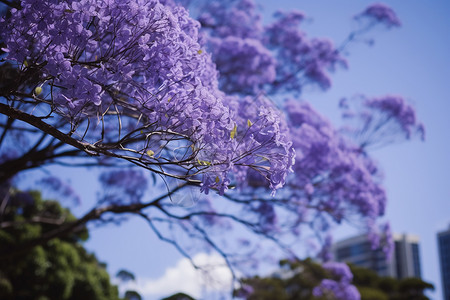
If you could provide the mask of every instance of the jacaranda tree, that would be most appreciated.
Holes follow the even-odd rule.
[[[99,179],[104,189],[96,207],[76,221],[70,222],[1,254],[5,258],[18,250],[28,249],[66,235],[91,222],[112,222],[120,215],[127,214],[144,218],[161,240],[171,243],[187,258],[204,245],[221,254],[232,269],[243,262],[252,262],[255,237],[263,237],[292,255],[297,254],[289,245],[307,231],[314,234],[323,247],[319,254],[325,260],[329,259],[327,248],[330,244],[329,231],[333,226],[347,220],[361,220],[376,245],[380,242],[377,221],[384,213],[386,198],[378,168],[369,155],[368,149],[423,134],[423,127],[416,119],[414,110],[402,97],[393,95],[378,97],[357,96],[341,101],[341,108],[347,125],[340,129],[334,127],[308,103],[298,100],[304,88],[309,86],[324,90],[330,88],[332,72],[347,65],[346,52],[350,44],[364,39],[364,34],[378,26],[389,28],[400,26],[400,21],[390,8],[382,4],[372,5],[354,17],[359,26],[339,47],[327,39],[309,38],[300,26],[305,14],[295,11],[275,13],[272,24],[263,24],[260,13],[253,0],[211,1],[134,0],[25,0],[18,2],[3,0],[3,16],[0,22],[1,55],[0,76],[0,181],[4,188],[12,188],[17,174],[49,165],[98,168],[103,171]],[[68,197],[77,197],[71,187],[55,176],[44,176],[39,183]],[[195,204],[187,208],[176,204],[190,193]],[[247,229],[242,239],[241,231],[234,231],[225,238],[220,232],[234,228]],[[7,196],[0,200],[0,216],[8,201]],[[389,234],[384,234],[386,250],[389,250]]]

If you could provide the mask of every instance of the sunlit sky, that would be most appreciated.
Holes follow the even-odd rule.
[[[400,94],[412,102],[416,108],[420,119],[426,126],[426,142],[415,141],[389,146],[371,153],[380,164],[385,176],[384,184],[389,200],[386,217],[391,223],[394,232],[414,234],[420,237],[421,262],[423,279],[434,284],[437,291],[429,294],[432,299],[441,300],[442,295],[439,269],[436,233],[447,228],[450,222],[450,183],[449,179],[450,161],[450,55],[450,0],[393,0],[384,2],[395,10],[402,22],[402,28],[390,30],[377,30],[370,36],[375,39],[375,45],[353,44],[348,49],[349,70],[339,70],[332,75],[333,85],[328,92],[308,91],[301,96],[333,121],[338,122],[337,104],[339,99],[361,93],[371,96],[381,96],[387,94]],[[188,279],[192,276],[181,256],[175,249],[158,240],[143,221],[131,220],[119,226],[110,225],[104,228],[91,230],[91,239],[85,244],[88,249],[95,252],[101,261],[105,261],[112,276],[122,267],[132,272],[141,280],[142,285],[146,282],[152,287],[143,291],[144,299],[151,300],[167,296],[178,287],[192,285],[185,292],[198,293],[202,290]],[[351,17],[373,2],[364,0],[316,0],[292,1],[282,0],[272,1],[256,1],[263,6],[266,21],[273,11],[295,9],[305,12],[309,18],[303,25],[309,36],[328,37],[338,44],[344,40],[352,28]],[[80,192],[84,199],[80,206],[73,208],[78,215],[91,208],[96,194],[95,175],[86,174],[85,170],[59,170]],[[345,228],[337,232],[336,239],[347,237],[355,233],[355,229]]]

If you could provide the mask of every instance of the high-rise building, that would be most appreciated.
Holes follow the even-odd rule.
[[[438,242],[439,254],[441,273],[442,282],[443,298],[445,300],[450,300],[450,225],[448,229],[449,230],[438,233]]]
[[[366,235],[360,235],[338,242],[333,245],[333,252],[335,261],[351,263],[358,266],[367,268],[376,272],[381,276],[388,276],[400,279],[411,277],[421,278],[421,273],[419,247],[419,239],[417,236],[402,234],[393,234],[394,246],[394,251],[390,260],[387,259],[382,249],[372,249],[371,243]]]

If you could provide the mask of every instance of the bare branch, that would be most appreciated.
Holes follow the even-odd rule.
[[[172,245],[185,257],[189,260],[195,269],[200,269],[200,267],[194,263],[193,259],[192,258],[175,240],[167,238],[167,237],[163,235],[153,223],[151,219],[147,216],[141,212],[135,213],[145,219],[155,233],[159,239]]]
[[[56,138],[61,141],[76,148],[86,152],[91,155],[99,155],[99,151],[93,146],[87,143],[79,141],[60,131],[53,126],[46,123],[40,118],[29,114],[14,108],[0,102],[0,113],[1,113],[11,118],[20,120],[25,122]]]
[[[44,224],[57,225],[61,225],[65,222],[66,218],[65,217],[57,218],[58,219],[53,218],[49,218],[36,216],[28,220],[13,222],[15,221],[10,221],[0,222],[0,228],[5,228],[14,227],[26,224]]]
[[[42,245],[55,238],[61,238],[71,233],[75,233],[82,228],[89,222],[100,219],[103,214],[108,213],[120,214],[129,213],[137,213],[146,208],[152,206],[157,206],[159,201],[160,201],[174,193],[188,184],[187,182],[178,186],[169,192],[146,203],[136,203],[125,205],[116,205],[116,204],[99,207],[93,209],[87,213],[81,218],[74,222],[64,224],[55,229],[45,233],[38,238],[29,241],[5,252],[0,254],[0,260],[22,253],[38,245]]]

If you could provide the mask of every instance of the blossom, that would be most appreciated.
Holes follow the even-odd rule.
[[[320,297],[324,296],[331,299],[342,300],[357,300],[362,299],[356,287],[347,283],[340,282],[328,279],[323,279],[319,286],[318,286],[313,289],[313,295],[316,297]]]
[[[308,83],[316,84],[323,89],[329,88],[331,84],[328,74],[329,71],[333,71],[339,65],[346,67],[346,62],[329,39],[311,39],[307,37],[305,32],[299,27],[304,18],[304,14],[297,11],[283,12],[279,11],[274,16],[276,21],[265,27],[264,44],[273,52],[277,62],[276,76],[275,83],[272,87],[272,92],[279,91],[284,91],[300,93],[305,83],[301,78],[307,79]]]
[[[11,17],[0,21],[1,37],[4,41],[8,60],[21,67],[21,71],[39,70],[39,96],[30,100],[37,104],[48,105],[72,127],[85,141],[100,141],[109,145],[102,153],[113,152],[112,156],[125,158],[154,171],[153,165],[160,166],[162,174],[196,182],[206,194],[212,188],[222,193],[229,187],[231,173],[242,167],[255,167],[261,155],[269,158],[271,168],[263,171],[273,190],[280,188],[291,165],[291,161],[275,153],[282,143],[286,157],[290,151],[288,142],[277,132],[281,118],[275,115],[270,108],[252,118],[256,128],[262,129],[263,134],[230,135],[237,123],[225,100],[226,96],[219,88],[218,73],[211,57],[199,42],[200,23],[190,18],[186,10],[172,1],[144,0],[123,2],[102,0],[54,1],[23,0],[19,10],[13,9]],[[254,75],[232,83],[251,87],[264,84],[274,78],[261,79],[256,75],[273,64],[271,56],[257,41],[249,39],[237,48],[249,50],[245,63],[252,61]],[[234,43],[232,39],[222,42],[223,49],[229,49]],[[248,1],[241,1],[235,13],[240,14],[239,7],[251,5]],[[254,52],[259,54],[255,60],[252,56]],[[91,122],[102,126],[89,126]]]
[[[238,133],[236,153],[240,155],[239,160],[237,160],[236,165],[253,167],[240,174],[239,181],[241,185],[247,182],[247,174],[251,174],[252,170],[256,171],[268,180],[270,187],[273,191],[284,185],[286,177],[292,170],[295,160],[295,152],[293,148],[288,127],[279,110],[266,98],[262,96],[258,97],[251,97],[249,96],[242,98],[235,96],[229,96],[227,99],[237,123],[237,129]],[[249,149],[259,149],[254,152],[254,156],[247,156]],[[264,150],[268,145],[271,149],[270,152]]]
[[[319,285],[313,289],[313,295],[317,297],[324,296],[339,300],[358,300],[361,298],[359,293],[356,287],[350,283],[353,279],[353,275],[347,265],[343,263],[332,262],[328,262],[323,264],[323,268],[329,272],[337,280],[331,279],[323,279]]]
[[[331,262],[327,262],[322,265],[324,269],[328,270],[332,275],[338,277],[341,282],[346,282],[350,283],[351,282],[353,278],[353,274],[351,273],[350,269],[345,263]]]
[[[225,2],[217,1],[210,1],[203,7],[198,19],[210,36],[221,38],[232,36],[244,39],[249,38],[258,40],[263,31],[262,21],[261,23],[262,16],[256,10],[256,5],[253,0],[233,0]]]
[[[355,209],[361,214],[373,220],[384,214],[386,202],[386,195],[379,183],[378,170],[374,167],[374,163],[358,150],[358,148],[342,138],[339,133],[332,129],[331,124],[316,112],[306,103],[300,103],[292,100],[287,102],[286,107],[290,122],[290,129],[293,139],[293,146],[298,154],[296,162],[293,168],[296,176],[287,183],[294,188],[308,187],[306,197],[323,209],[329,211],[335,221],[340,222],[345,215]],[[314,195],[321,195],[317,199]]]
[[[347,99],[342,99],[340,105],[343,117],[347,123],[341,130],[353,139],[363,148],[377,147],[399,141],[408,140],[415,136],[419,136],[423,140],[425,137],[425,130],[423,124],[417,119],[415,111],[412,105],[407,102],[403,97],[395,95],[389,95],[373,98],[362,95]]]
[[[401,22],[394,11],[386,5],[381,3],[376,3],[367,7],[364,11],[359,14],[355,16],[355,19],[361,19],[366,18],[368,19],[384,25],[389,28],[393,27],[397,27],[401,25]]]
[[[233,36],[229,36],[221,39],[212,37],[209,41],[209,47],[212,53],[214,61],[221,75],[219,79],[221,89],[229,94],[238,92],[243,94],[248,93],[254,93],[261,89],[265,84],[269,84],[273,82],[276,74],[275,70],[276,62],[269,50],[263,46],[259,40],[248,38],[243,39]]]

